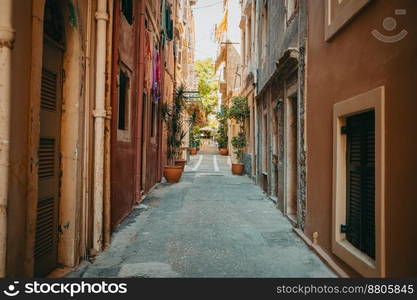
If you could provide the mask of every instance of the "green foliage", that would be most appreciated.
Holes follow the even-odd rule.
[[[233,137],[231,142],[234,149],[234,153],[235,153],[239,161],[242,162],[244,150],[247,146],[247,142],[245,130],[245,121],[250,115],[247,98],[241,97],[233,97],[232,100],[232,106],[228,110],[227,114],[228,118],[235,120],[239,127],[239,132],[237,136]]]
[[[220,123],[225,122],[227,122],[228,116],[228,107],[226,105],[222,104],[220,108],[220,112],[217,113],[217,118]]]
[[[223,135],[219,134],[217,138],[218,147],[219,149],[226,148],[227,148],[228,143],[228,139],[227,135]]]
[[[240,162],[242,161],[243,157],[244,150],[247,145],[247,141],[245,133],[241,131],[241,132],[238,133],[238,135],[233,137],[231,141],[231,143],[234,149],[234,153],[236,154],[237,158]]]
[[[198,90],[200,94],[202,101],[202,110],[204,111],[206,119],[209,114],[213,112],[215,107],[217,106],[218,100],[217,91],[218,93],[218,83],[215,79],[214,64],[210,58],[209,59],[201,60],[196,61],[195,66],[195,71],[197,74],[198,86]]]
[[[200,139],[200,126],[194,126],[191,131],[190,134],[190,146],[191,148],[195,148],[200,147],[201,142]]]
[[[241,127],[245,125],[244,124],[245,120],[249,117],[250,113],[249,111],[247,98],[241,97],[236,97],[232,98],[232,105],[228,110],[227,114],[229,118],[235,120]]]
[[[228,111],[227,106],[226,106],[222,104],[221,107],[220,112],[217,113],[217,118],[219,122],[219,126],[217,132],[217,139],[218,147],[221,148],[227,148],[228,142],[227,129],[227,125]]]
[[[192,103],[192,104],[187,105],[187,112],[190,117],[189,119],[189,123],[191,127],[195,126],[196,125],[203,126],[205,123],[205,117],[200,104],[196,103]]]
[[[175,160],[179,158],[181,152],[180,151],[184,137],[186,136],[186,132],[184,131],[183,120],[182,116],[185,108],[184,94],[185,88],[184,86],[180,86],[175,92],[175,95],[172,103],[163,103],[161,106],[161,115],[162,119],[166,125],[168,134],[167,139],[167,156],[169,160],[172,165],[174,164]]]

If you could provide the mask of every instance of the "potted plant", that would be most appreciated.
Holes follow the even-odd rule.
[[[196,155],[197,153],[197,143],[195,139],[194,135],[193,133],[190,137],[190,155]]]
[[[247,99],[243,97],[234,97],[232,100],[232,106],[228,110],[228,118],[234,120],[239,127],[239,131],[237,135],[232,138],[231,143],[238,162],[232,163],[232,173],[235,175],[242,175],[244,171],[243,157],[244,151],[247,145],[247,142],[245,130],[245,120],[249,117],[250,111],[249,113],[248,103]]]
[[[192,155],[196,155],[200,145],[200,127],[198,126],[194,126],[191,131],[190,136],[190,154]]]
[[[217,141],[220,155],[228,155],[228,151],[227,146],[228,146],[227,125],[227,108],[224,104],[223,106],[222,104],[220,112],[216,115],[219,121],[219,127],[217,133]]]
[[[196,150],[197,152],[200,151],[201,142],[201,138],[200,133],[198,134],[196,134],[195,139]]]
[[[175,183],[179,181],[181,177],[183,169],[182,165],[175,165],[175,161],[180,159],[182,142],[186,134],[183,128],[183,119],[182,117],[185,105],[184,94],[184,86],[180,86],[176,91],[172,103],[163,103],[161,107],[161,116],[167,128],[167,151],[168,165],[164,167],[164,176],[168,183]]]

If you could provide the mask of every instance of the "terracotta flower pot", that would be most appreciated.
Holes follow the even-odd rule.
[[[228,154],[228,149],[226,148],[220,148],[219,151],[220,155],[224,155],[227,156]]]
[[[197,153],[197,149],[195,148],[191,148],[190,151],[191,156],[192,155],[196,155]]]
[[[176,160],[175,163],[176,166],[181,166],[182,168],[183,171],[186,163],[186,161],[184,160]]]
[[[240,163],[232,163],[232,174],[235,175],[243,175],[244,169],[244,164]]]
[[[165,166],[164,169],[164,176],[168,183],[178,183],[182,175],[182,166]]]

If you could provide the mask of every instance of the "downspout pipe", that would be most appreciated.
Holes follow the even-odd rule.
[[[11,62],[14,37],[15,33],[12,27],[12,10],[13,0],[2,0],[0,3],[0,277],[6,277],[6,271],[7,234],[7,210],[9,186],[10,144],[10,135],[11,91]]]
[[[104,205],[103,220],[104,236],[103,240],[104,244],[104,249],[110,245],[111,233],[111,120],[112,116],[111,99],[111,84],[112,76],[106,76],[106,103],[107,117],[105,123],[105,158],[104,169],[105,167],[104,176]],[[108,0],[109,24],[107,34],[107,59],[106,63],[107,67],[107,73],[112,75],[113,57],[113,32],[114,10],[114,0]]]
[[[144,64],[145,52],[145,6],[145,0],[141,0],[139,6],[139,44],[138,67],[138,95],[137,122],[138,122],[136,126],[137,130],[136,139],[136,163],[135,186],[135,201],[140,203],[142,196],[141,192],[142,186],[142,142],[144,137],[142,135],[143,102],[144,101],[143,96],[144,82],[145,68]]]
[[[93,112],[94,122],[94,185],[93,208],[93,250],[99,253],[102,249],[103,239],[103,213],[104,191],[104,128],[106,116],[105,102],[106,60],[106,50],[107,24],[109,17],[107,10],[107,0],[98,0],[97,6],[97,10],[95,15],[97,27],[96,32],[96,75],[95,98],[95,108]]]

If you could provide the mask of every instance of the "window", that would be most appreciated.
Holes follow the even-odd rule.
[[[375,120],[374,111],[370,111],[347,117],[347,125],[342,127],[342,133],[347,135],[347,183],[346,181],[347,190],[346,225],[342,225],[341,231],[346,234],[346,238],[350,243],[373,259],[375,259],[375,163]]]
[[[369,0],[325,0],[325,40],[328,41],[350,20],[367,4],[371,1]]]
[[[121,70],[119,74],[119,83],[118,106],[118,117],[117,121],[118,131],[118,138],[125,141],[130,141],[130,80],[127,72]]]
[[[127,128],[127,121],[126,123],[127,117],[127,96],[128,78],[126,74],[122,71],[120,73],[119,94],[118,125],[118,129],[122,130],[126,130]]]
[[[380,87],[337,103],[334,106],[333,145],[333,201],[332,252],[363,276],[368,277],[385,277],[385,251],[384,182],[385,178],[384,139],[384,103],[385,91],[384,87]]]
[[[168,5],[166,8],[165,15],[166,21],[165,19],[166,25],[165,23],[166,29],[166,31],[168,40],[173,40],[174,36],[174,29],[172,17],[172,12],[170,7]]]
[[[122,0],[121,3],[122,12],[126,19],[129,24],[132,24],[133,22],[133,1],[131,0]]]

